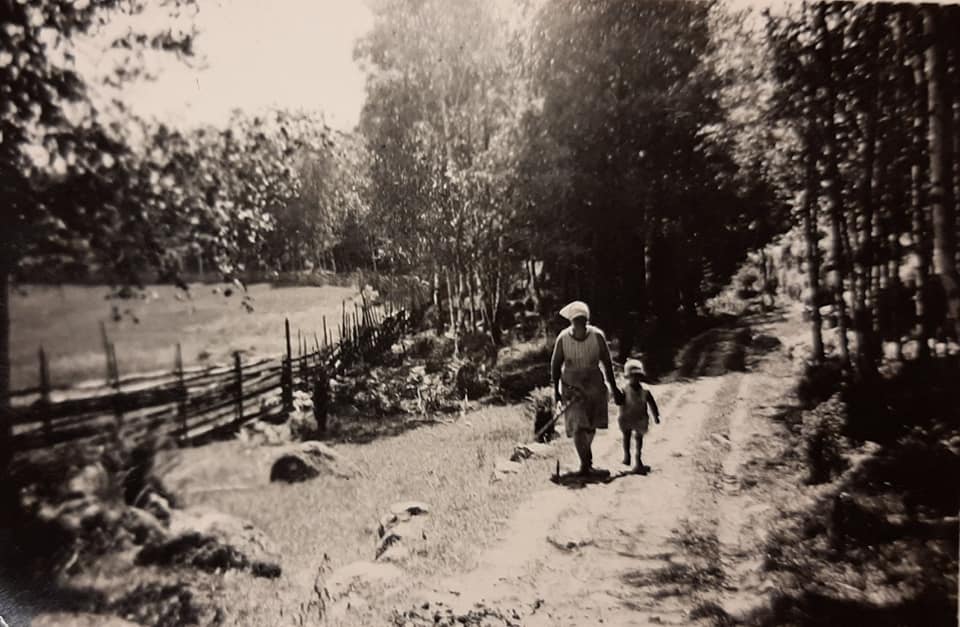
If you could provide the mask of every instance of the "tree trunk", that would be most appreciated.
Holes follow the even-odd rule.
[[[847,313],[846,303],[843,297],[844,287],[844,260],[842,252],[843,247],[842,212],[838,166],[838,150],[835,119],[835,111],[836,95],[832,75],[832,47],[830,43],[831,35],[827,27],[825,16],[827,8],[825,4],[820,4],[817,10],[817,29],[823,38],[820,54],[822,78],[824,82],[823,99],[825,130],[825,140],[824,145],[826,194],[832,239],[831,254],[831,261],[837,276],[834,288],[834,301],[838,322],[837,328],[839,356],[843,370],[849,370],[849,352],[846,321]]]
[[[927,43],[925,54],[925,71],[927,80],[929,121],[928,125],[930,201],[933,230],[933,266],[941,281],[947,301],[949,319],[953,322],[955,337],[960,341],[960,280],[957,273],[955,254],[955,234],[951,156],[949,148],[952,105],[947,100],[944,88],[941,84],[942,60],[942,42],[938,41],[938,26],[935,11],[929,7],[923,7],[924,38]]]
[[[820,259],[817,230],[816,164],[812,146],[808,145],[806,149],[806,188],[803,193],[803,201],[801,205],[804,239],[806,248],[807,272],[811,295],[811,321],[812,359],[815,364],[821,364],[824,360],[824,348],[822,336],[822,319],[820,311],[818,298],[820,290]]]
[[[528,295],[531,300],[534,307],[537,312],[541,312],[541,300],[539,288],[537,283],[534,259],[529,258],[524,261],[527,277],[527,291]]]
[[[857,344],[858,372],[861,379],[872,380],[877,376],[877,349],[874,331],[874,317],[868,307],[868,298],[872,287],[874,272],[874,218],[875,210],[874,191],[882,182],[879,176],[883,169],[882,138],[878,138],[877,127],[877,103],[880,93],[880,69],[878,65],[881,14],[878,5],[871,5],[868,29],[868,61],[870,89],[867,95],[865,130],[862,149],[863,155],[863,169],[860,193],[860,199],[863,215],[863,223],[859,231],[858,251],[859,265],[858,279],[859,285],[855,292],[855,313]]]
[[[458,340],[459,332],[456,319],[454,300],[455,296],[452,288],[452,284],[448,270],[444,270],[444,274],[447,291],[449,309],[450,329],[454,343],[454,357],[459,356],[459,346]]]
[[[8,270],[0,267],[0,484],[8,484],[5,480],[8,467],[13,455],[12,440],[12,418],[10,412],[10,401],[9,396],[11,389],[10,347],[10,274]]]

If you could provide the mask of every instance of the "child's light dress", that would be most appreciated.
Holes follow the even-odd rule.
[[[625,401],[621,407],[618,421],[621,431],[633,430],[643,434],[649,430],[649,418],[648,405],[651,393],[645,388],[635,389],[628,383],[624,388]]]

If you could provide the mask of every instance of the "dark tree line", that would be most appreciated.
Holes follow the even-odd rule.
[[[929,358],[929,339],[957,338],[960,331],[960,295],[957,272],[957,188],[960,172],[955,155],[958,144],[958,46],[956,37],[960,7],[896,4],[821,3],[804,6],[798,13],[767,21],[777,84],[776,114],[796,131],[798,149],[795,188],[802,190],[802,201],[794,208],[806,240],[806,271],[811,300],[814,359],[822,363],[824,356],[820,307],[830,303],[838,325],[838,358],[845,369],[867,379],[876,376],[883,341],[894,342],[900,356],[904,338],[916,340],[916,358]]]

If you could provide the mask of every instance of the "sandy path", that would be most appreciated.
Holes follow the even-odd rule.
[[[478,568],[457,578],[433,581],[414,597],[418,604],[439,602],[461,613],[480,606],[516,611],[523,625],[594,625],[701,624],[719,608],[736,615],[755,603],[765,584],[760,575],[761,545],[772,508],[764,502],[763,488],[741,485],[740,470],[747,461],[772,456],[776,445],[770,442],[769,416],[793,373],[782,350],[777,350],[745,373],[735,373],[654,387],[656,395],[670,400],[661,404],[663,423],[652,427],[645,440],[644,462],[654,469],[647,477],[623,473],[620,433],[611,419],[612,429],[600,433],[594,445],[595,465],[613,470],[614,480],[575,488],[553,485],[533,495],[513,516],[499,542],[483,553]],[[756,330],[775,335],[785,330],[770,324]],[[572,449],[568,440],[558,444]]]

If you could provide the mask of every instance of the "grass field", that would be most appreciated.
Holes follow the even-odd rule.
[[[496,538],[518,503],[531,493],[547,485],[557,457],[526,460],[522,471],[493,482],[495,460],[509,456],[517,442],[530,441],[532,421],[520,406],[481,408],[446,424],[426,426],[364,444],[338,443],[337,450],[361,469],[362,477],[346,480],[327,475],[296,485],[269,483],[269,470],[276,453],[270,446],[247,448],[238,439],[176,452],[180,462],[166,482],[191,505],[201,505],[249,519],[277,543],[283,557],[284,576],[273,582],[238,573],[223,594],[229,624],[250,625],[279,624],[282,611],[308,598],[318,568],[328,556],[333,569],[358,560],[373,559],[378,521],[395,501],[423,500],[431,507],[425,530],[429,548],[407,565],[413,575],[408,584],[421,577],[451,574],[474,568],[480,550]],[[383,607],[370,607],[371,615],[350,624],[384,624],[380,612],[388,609],[393,599],[383,599]],[[552,453],[572,463],[572,448],[561,440]]]
[[[330,286],[274,288],[266,284],[248,286],[254,311],[249,314],[241,303],[241,295],[224,296],[224,286],[191,285],[191,298],[179,300],[176,296],[180,291],[170,286],[151,286],[147,290],[148,299],[108,300],[109,288],[82,286],[27,286],[24,293],[13,292],[11,299],[11,360],[13,389],[21,389],[38,385],[38,349],[42,346],[47,354],[52,386],[62,386],[90,379],[104,379],[106,365],[100,332],[101,320],[115,347],[120,375],[169,369],[173,367],[176,343],[181,342],[185,367],[229,361],[233,351],[244,351],[245,355],[279,355],[284,349],[284,318],[289,317],[295,341],[298,327],[308,334],[312,345],[314,331],[322,339],[322,316],[326,316],[330,328],[340,320],[342,302],[356,296],[356,289]],[[115,305],[122,315],[118,322],[113,319],[112,310]]]

